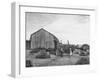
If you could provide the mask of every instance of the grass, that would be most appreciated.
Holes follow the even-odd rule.
[[[76,55],[68,56],[59,57],[54,55],[50,55],[54,57],[43,59],[37,59],[35,58],[36,54],[39,54],[37,53],[32,55],[29,55],[29,53],[27,53],[26,58],[26,59],[31,61],[32,65],[32,66],[36,67],[35,66],[41,67],[39,66],[51,66],[64,65],[76,65],[80,64],[78,65],[83,64],[89,64],[88,60],[89,62],[89,56],[80,56]],[[26,51],[28,52],[30,51]]]

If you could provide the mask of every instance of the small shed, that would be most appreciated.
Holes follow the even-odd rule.
[[[30,39],[31,43],[30,41],[31,49],[42,48],[49,49],[49,48],[53,49],[57,49],[58,44],[59,46],[59,41],[56,36],[55,36],[49,32],[42,28],[41,29],[37,31],[32,34],[31,35]]]

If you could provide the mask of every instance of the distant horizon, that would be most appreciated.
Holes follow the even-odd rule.
[[[86,15],[70,15],[66,14],[66,15],[61,14],[57,14],[41,13],[33,13],[35,12],[31,13],[29,12],[27,13],[26,14],[26,40],[29,40],[31,35],[32,34],[42,28],[46,30],[56,36],[59,40],[61,42],[64,44],[67,44],[68,39],[71,45],[72,44],[90,44],[90,38],[89,40],[90,36],[89,29],[90,23],[89,25],[90,21],[90,17]],[[58,27],[55,27],[56,26]]]

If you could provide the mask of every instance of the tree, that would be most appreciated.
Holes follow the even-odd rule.
[[[87,44],[83,44],[81,47],[81,49],[85,51],[89,50],[90,46]]]

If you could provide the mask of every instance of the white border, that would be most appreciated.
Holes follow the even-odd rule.
[[[48,75],[54,75],[58,74],[58,75],[62,74],[71,73],[75,73],[94,72],[96,67],[96,56],[94,48],[95,44],[95,9],[73,8],[64,8],[50,7],[46,7],[32,6],[28,4],[22,4],[16,3],[18,4],[13,3],[15,8],[15,13],[13,14],[16,14],[14,18],[13,18],[15,22],[14,27],[15,25],[15,56],[14,54],[15,59],[13,59],[13,57],[12,55],[13,63],[15,62],[14,66],[12,66],[13,70],[12,70],[14,77],[28,76],[45,75],[45,76]],[[37,12],[52,13],[73,14],[79,14],[90,15],[90,25],[91,29],[90,30],[91,34],[90,39],[91,40],[90,43],[91,48],[90,49],[90,54],[91,52],[90,59],[90,63],[91,61],[90,65],[85,65],[75,66],[77,65],[69,66],[64,66],[48,67],[41,67],[35,68],[37,67],[29,68],[25,68],[25,12]]]

